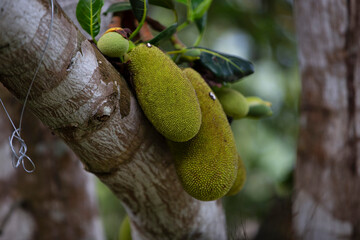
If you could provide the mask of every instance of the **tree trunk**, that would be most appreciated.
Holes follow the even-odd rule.
[[[14,129],[4,114],[1,113],[0,130],[0,182],[0,239],[27,239],[46,240],[50,239],[87,240],[99,240],[104,239],[101,223],[98,213],[93,177],[82,170],[82,165],[75,156],[61,140],[54,136],[32,114],[25,114],[22,135],[28,145],[28,154],[37,166],[36,171],[30,174],[26,173],[21,167],[14,169],[11,163],[11,157],[8,138]],[[10,114],[17,123],[22,108],[4,87],[0,86],[0,95],[5,103]]]
[[[298,148],[298,158],[296,168],[296,192],[293,209],[295,231],[299,239],[360,239],[360,158],[359,152],[360,122],[360,60],[359,56],[360,32],[360,2],[355,0],[340,1],[336,0],[326,1],[308,0],[296,1],[295,5],[299,48],[299,58],[302,82],[302,95],[300,129],[300,136]]]
[[[31,91],[28,107],[37,117],[73,149],[85,166],[86,170],[97,175],[123,202],[131,221],[133,239],[225,239],[224,215],[220,201],[202,202],[194,199],[185,193],[177,177],[170,154],[163,138],[153,128],[145,118],[126,82],[122,77],[68,19],[58,5],[56,6],[52,37],[41,68]],[[23,101],[34,71],[46,40],[50,22],[50,9],[48,1],[34,0],[23,0],[19,1],[3,0],[0,4],[0,28],[2,33],[0,37],[0,81],[19,99]]]

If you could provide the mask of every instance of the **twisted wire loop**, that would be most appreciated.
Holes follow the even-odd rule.
[[[12,163],[14,168],[18,168],[21,164],[23,168],[27,173],[31,173],[34,172],[36,168],[34,163],[29,156],[26,155],[27,150],[27,146],[24,140],[21,138],[20,133],[20,128],[14,130],[12,134],[9,138],[9,144],[11,149],[12,155]],[[15,148],[14,140],[17,140],[20,145],[19,149],[17,151]],[[30,169],[28,169],[25,165],[25,160],[26,160],[32,165]]]
[[[20,133],[20,128],[16,128],[14,123],[5,107],[3,102],[0,97],[0,102],[8,118],[14,129],[14,130],[9,138],[9,144],[12,154],[12,163],[14,168],[18,168],[21,164],[23,168],[27,173],[31,173],[36,170],[35,169],[35,165],[34,163],[29,156],[26,155],[27,150],[27,146],[24,140],[21,138]],[[29,170],[25,165],[25,160],[27,160],[32,166]],[[19,148],[17,151],[14,142],[14,140],[18,142],[19,146]]]
[[[9,138],[9,144],[11,149],[12,155],[12,163],[14,168],[18,168],[21,164],[23,168],[27,173],[31,173],[35,171],[35,165],[29,156],[26,155],[27,150],[27,146],[24,141],[21,137],[20,134],[22,123],[23,117],[25,110],[26,104],[28,100],[32,86],[39,70],[42,62],[50,40],[52,29],[54,17],[54,0],[50,0],[51,8],[51,19],[50,23],[48,36],[38,64],[28,89],[23,105],[20,117],[19,124],[19,128],[16,128],[14,123],[11,118],[3,102],[0,97],[0,102],[8,118],[14,129],[14,130]],[[28,161],[32,166],[30,169],[25,166],[25,161]],[[14,141],[17,141],[19,145],[19,149],[17,150],[14,145]]]

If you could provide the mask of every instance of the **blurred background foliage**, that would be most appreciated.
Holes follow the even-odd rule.
[[[208,12],[208,23],[205,34],[200,46],[248,59],[255,64],[255,73],[230,86],[240,91],[246,96],[258,96],[265,100],[272,102],[273,116],[259,120],[245,119],[232,121],[232,129],[236,139],[238,150],[245,164],[247,171],[247,179],[244,189],[237,195],[223,199],[230,239],[265,239],[289,239],[289,231],[291,224],[291,208],[290,200],[293,186],[292,181],[292,175],[295,163],[298,125],[298,106],[300,87],[296,58],[296,42],[294,33],[293,4],[292,0],[214,0]],[[106,235],[109,240],[117,239],[119,227],[125,214],[120,202],[102,183],[97,182],[101,214],[103,218]],[[168,27],[174,22],[173,12],[160,7],[150,6],[149,15]],[[197,28],[193,25],[178,33],[179,37],[187,46],[191,46],[195,41],[198,35]],[[186,12],[184,5],[176,4],[180,18],[180,22],[185,20]],[[162,48],[169,49],[171,45],[164,43]]]

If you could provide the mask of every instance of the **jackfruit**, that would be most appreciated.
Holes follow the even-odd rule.
[[[188,141],[198,133],[201,123],[201,112],[199,103],[194,89],[190,82],[179,67],[166,55],[158,48],[149,44],[140,44],[127,54],[129,60],[128,64],[137,98],[142,109],[149,120],[160,134],[172,141],[181,142]]]
[[[170,149],[173,153],[176,171],[179,178],[185,191],[193,197],[199,200],[206,201],[216,200],[222,197],[229,191],[235,180],[238,166],[238,157],[234,137],[220,103],[216,98],[211,89],[200,75],[194,69],[188,68],[184,70],[184,72],[193,85],[197,94],[199,100],[202,113],[202,123],[198,134],[191,140],[182,143],[168,142]]]
[[[102,53],[107,56],[112,57],[121,57],[128,51],[129,47],[129,41],[125,39],[122,35],[116,32],[108,32],[103,35],[102,35],[98,41],[97,46]]]
[[[119,231],[119,240],[130,240],[132,239],[131,234],[131,230],[130,221],[128,215],[126,215],[121,224]]]
[[[249,111],[246,117],[258,119],[261,118],[272,116],[271,103],[263,100],[261,98],[252,96],[253,97],[247,97],[246,99],[248,103],[249,107]]]
[[[245,97],[239,92],[233,89],[229,88],[221,88],[214,92],[215,93],[219,100],[227,116],[231,117],[234,119],[240,119],[246,116],[249,110],[249,106],[247,101]]]
[[[231,196],[237,194],[243,187],[245,183],[246,177],[246,170],[242,160],[239,155],[238,157],[238,167],[237,176],[233,185],[229,191],[226,195],[227,196]]]
[[[187,50],[184,54],[186,56],[195,57],[199,57],[201,55],[201,51],[198,49],[191,49]]]

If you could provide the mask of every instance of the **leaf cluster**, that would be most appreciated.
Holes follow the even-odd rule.
[[[149,5],[153,5],[168,9],[174,13],[175,19],[174,23],[166,27],[148,42],[154,45],[159,45],[161,42],[169,40],[173,44],[174,50],[167,53],[173,56],[173,60],[177,63],[187,63],[201,73],[207,73],[204,76],[206,80],[223,84],[235,82],[253,73],[255,68],[251,62],[240,57],[222,53],[206,48],[198,46],[202,39],[206,27],[208,11],[213,1],[211,0],[130,0],[127,2],[119,2],[112,5],[104,12],[104,15],[111,13],[127,11],[131,10],[138,22],[138,26],[132,33],[129,38],[131,40],[137,35],[148,17],[148,13]],[[76,11],[76,15],[79,22],[83,29],[90,34],[94,42],[96,43],[95,37],[100,33],[101,12],[103,4],[103,0],[79,0]],[[185,46],[182,42],[180,45],[176,39],[176,33],[194,23],[198,30],[198,36],[195,42],[192,46]],[[180,23],[175,2],[187,8],[187,13],[186,20]]]

